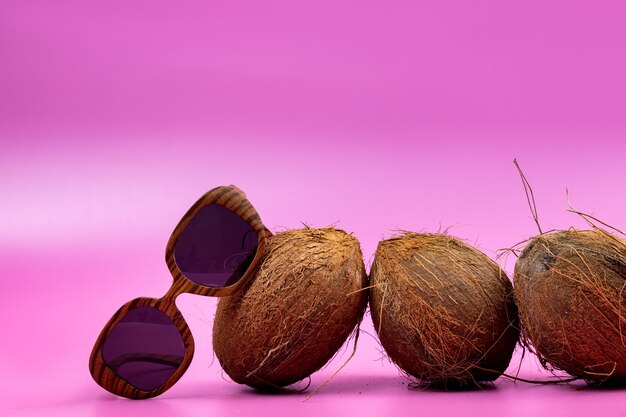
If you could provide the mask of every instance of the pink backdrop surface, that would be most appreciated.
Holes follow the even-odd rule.
[[[512,158],[519,160],[535,190],[543,229],[585,225],[566,211],[565,187],[569,187],[572,204],[614,225],[626,228],[626,140],[626,4],[618,1],[525,1],[318,2],[16,1],[0,1],[0,260],[2,335],[0,346],[0,414],[61,416],[310,415],[444,415],[519,416],[626,415],[625,390],[588,388],[583,384],[536,386],[500,380],[490,389],[449,393],[407,389],[407,382],[385,358],[375,338],[363,333],[354,359],[308,402],[305,394],[263,395],[227,380],[211,352],[211,325],[216,299],[184,295],[177,300],[196,340],[196,358],[179,383],[159,398],[140,402],[113,397],[92,382],[87,365],[89,353],[101,328],[120,305],[135,296],[161,296],[172,281],[163,259],[166,240],[180,217],[199,196],[214,186],[233,183],[244,189],[271,230],[335,224],[359,237],[368,266],[378,241],[398,230],[434,231],[451,225],[450,233],[476,245],[490,256],[536,233]],[[311,379],[313,388],[326,379],[347,357],[350,347]],[[533,357],[521,363],[520,377],[546,378]],[[362,328],[373,334],[369,315]],[[520,360],[517,355],[508,371],[515,372]]]

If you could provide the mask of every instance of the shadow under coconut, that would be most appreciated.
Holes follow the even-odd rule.
[[[569,390],[579,391],[598,392],[611,392],[626,391],[626,385],[622,382],[612,382],[608,381],[603,383],[588,383],[582,380],[577,381],[565,384],[558,384],[562,387]]]
[[[460,383],[459,382],[439,383],[410,382],[408,388],[412,391],[442,392],[444,393],[457,392],[490,392],[495,391],[498,389],[497,385],[493,382]]]
[[[258,396],[292,396],[305,395],[311,390],[311,386],[306,382],[305,383],[299,382],[292,386],[282,387],[273,388],[257,389],[243,385],[239,385],[239,395]]]
[[[324,376],[315,378],[307,388],[306,382],[301,382],[295,385],[278,390],[268,390],[264,391],[258,390],[245,386],[241,386],[240,395],[263,396],[291,396],[293,395],[307,397],[313,393],[312,397],[341,394],[352,394],[359,395],[370,392],[380,393],[387,391],[393,391],[406,390],[410,382],[401,376],[395,375],[376,375],[348,374],[344,375],[338,374],[321,387],[325,380]],[[318,391],[314,392],[318,387]]]

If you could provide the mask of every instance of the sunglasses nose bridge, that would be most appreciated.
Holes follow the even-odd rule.
[[[172,284],[166,293],[159,299],[159,303],[164,310],[169,310],[172,306],[176,311],[175,300],[178,295],[186,292],[190,292],[192,285],[179,271],[173,273],[173,280]]]

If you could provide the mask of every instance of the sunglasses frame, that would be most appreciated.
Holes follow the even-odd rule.
[[[186,293],[208,296],[224,296],[232,294],[246,285],[252,278],[261,264],[271,232],[264,226],[257,212],[241,190],[234,186],[222,186],[213,189],[206,193],[189,209],[176,226],[169,239],[166,247],[165,260],[174,280],[170,288],[161,299],[143,297],[137,298],[126,303],[114,314],[101,331],[90,356],[89,367],[92,377],[101,387],[114,394],[133,399],[143,399],[155,397],[166,391],[176,383],[188,368],[192,360],[194,352],[194,341],[190,330],[183,316],[175,304],[175,300],[178,295]],[[252,226],[258,235],[258,245],[255,256],[243,276],[235,283],[226,287],[209,287],[198,284],[185,277],[175,262],[174,249],[178,239],[193,217],[203,208],[213,204],[223,206],[237,215]],[[161,385],[154,390],[146,391],[137,388],[126,381],[104,362],[102,349],[111,332],[128,312],[140,307],[147,307],[156,309],[171,318],[181,335],[185,350],[182,362],[173,374]]]

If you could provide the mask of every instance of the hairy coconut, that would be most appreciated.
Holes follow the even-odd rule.
[[[370,275],[371,285],[370,308],[373,321],[380,340],[389,357],[402,370],[422,383],[450,387],[460,386],[495,380],[507,368],[519,336],[517,309],[514,302],[512,284],[502,269],[484,254],[459,240],[443,234],[427,234],[408,233],[379,243]]]
[[[549,233],[537,236],[525,247],[515,266],[515,294],[523,330],[523,339],[533,347],[542,364],[548,369],[558,369],[591,382],[609,382],[626,383],[626,243],[606,231],[598,230],[572,230]]]
[[[343,344],[362,318],[367,302],[367,278],[359,243],[355,237],[335,228],[307,228],[278,233],[270,239],[267,254],[256,276],[245,289],[231,296],[220,299],[213,327],[213,344],[215,352],[223,369],[234,381],[259,389],[272,389],[292,384],[307,377],[327,363]]]

